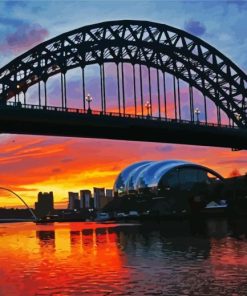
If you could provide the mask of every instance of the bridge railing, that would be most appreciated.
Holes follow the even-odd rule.
[[[45,106],[29,104],[24,104],[20,102],[9,102],[0,105],[0,108],[6,108],[25,109],[32,110],[51,111],[55,112],[74,113],[88,115],[104,116],[111,117],[118,117],[135,119],[139,119],[156,121],[187,124],[191,124],[195,125],[206,126],[229,128],[234,128],[238,129],[238,126],[226,125],[219,123],[212,123],[200,121],[193,121],[185,120],[170,118],[159,117],[147,115],[130,114],[126,113],[110,112],[106,112],[88,109],[70,108],[51,106]]]

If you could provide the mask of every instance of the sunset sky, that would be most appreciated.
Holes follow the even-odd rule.
[[[33,206],[39,191],[54,191],[56,207],[67,207],[68,191],[77,191],[95,186],[111,188],[118,173],[127,165],[140,160],[152,160],[181,159],[198,163],[210,167],[226,177],[236,170],[243,175],[247,170],[247,151],[233,152],[229,149],[166,144],[89,139],[51,137],[20,135],[5,135],[0,135],[0,187],[8,187],[21,195],[29,205]],[[86,25],[104,21],[120,19],[136,19],[153,21],[167,24],[187,31],[201,38],[218,49],[233,61],[246,72],[247,66],[247,43],[246,24],[247,2],[243,0],[233,1],[174,1],[93,1],[0,1],[0,67],[27,50],[40,43],[67,31]],[[21,206],[17,199],[0,190],[0,206]],[[75,86],[69,95],[79,99],[76,86],[77,81],[76,70],[71,77],[70,86]],[[92,67],[87,78],[90,93],[94,86],[94,71]],[[48,91],[55,101],[56,88],[55,81],[50,83]],[[97,97],[98,93],[96,88],[93,96]],[[109,83],[108,88],[114,93]],[[108,66],[109,74],[112,68]]]

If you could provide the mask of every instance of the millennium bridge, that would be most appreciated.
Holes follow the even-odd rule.
[[[247,76],[237,65],[215,48],[199,38],[179,29],[155,22],[131,20],[122,20],[104,22],[83,27],[60,35],[38,45],[19,56],[0,69],[0,133],[7,133],[80,137],[176,143],[232,148],[234,150],[247,149]]]

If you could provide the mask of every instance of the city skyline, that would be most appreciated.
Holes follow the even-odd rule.
[[[98,187],[112,187],[119,172],[130,163],[146,160],[180,159],[195,162],[209,167],[226,177],[234,173],[246,174],[246,151],[233,152],[229,149],[181,145],[133,142],[92,139],[86,139],[17,135],[1,135],[0,147],[1,151],[0,157],[1,165],[0,177],[4,185],[19,193],[24,197],[28,204],[33,204],[38,191],[53,191],[56,198],[56,204],[62,207],[67,201],[63,193],[70,190],[75,191],[85,188],[92,189],[96,183]],[[1,61],[0,66],[2,66],[10,61],[15,57],[41,42],[64,32],[89,24],[117,18],[122,19],[145,19],[168,24],[187,31],[201,38],[216,47],[230,58],[245,71],[247,67],[247,60],[243,54],[245,50],[247,41],[243,29],[247,5],[242,1],[223,1],[217,4],[213,3],[209,8],[205,2],[193,3],[184,1],[168,2],[164,4],[158,1],[137,1],[130,12],[126,1],[121,1],[119,6],[110,1],[104,6],[98,2],[97,5],[102,6],[102,14],[90,2],[83,1],[84,6],[76,0],[73,5],[66,2],[60,3],[59,8],[55,3],[26,1],[24,6],[22,1],[5,1],[0,4],[1,12],[1,24],[0,35],[2,39],[0,46]],[[0,205],[19,205],[17,201],[11,196],[2,191],[0,195]],[[174,18],[175,12],[180,14],[180,18]],[[216,21],[219,16],[222,20],[221,25]],[[9,18],[6,13],[7,9],[11,13]],[[79,96],[76,90],[71,95]],[[60,20],[61,14],[64,18],[62,23]],[[76,83],[76,79],[72,77],[72,82]],[[198,12],[195,18],[193,11]],[[81,14],[86,17],[81,20]],[[93,71],[89,77],[93,78]],[[34,10],[38,17],[34,16]],[[94,96],[98,97],[97,91]],[[67,12],[65,16],[63,9]],[[39,23],[35,20],[39,18]]]

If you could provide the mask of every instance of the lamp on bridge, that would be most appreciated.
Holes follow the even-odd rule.
[[[149,101],[147,101],[145,105],[145,106],[147,110],[147,117],[150,117],[150,113],[151,105]]]
[[[91,111],[90,104],[92,101],[93,100],[92,96],[88,93],[86,97],[85,98],[86,102],[87,100],[88,106],[87,113],[91,114]]]
[[[17,101],[17,106],[20,106],[21,102],[20,104],[20,85],[18,84],[16,85],[17,93],[17,99],[18,103]]]
[[[242,116],[238,113],[236,113],[235,116],[238,121],[245,125],[246,125],[246,121],[244,120],[242,120]]]
[[[235,116],[237,120],[241,120],[242,119],[241,115],[237,113]]]
[[[194,111],[195,114],[197,119],[197,123],[199,123],[199,118],[200,112],[199,108],[196,108]]]

